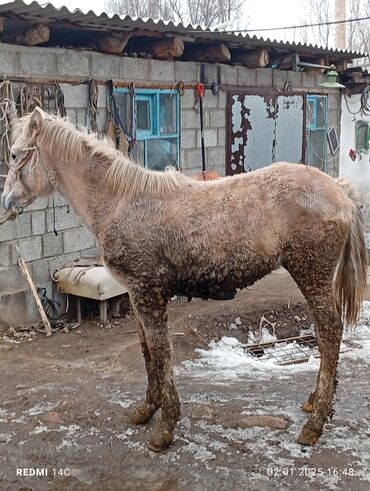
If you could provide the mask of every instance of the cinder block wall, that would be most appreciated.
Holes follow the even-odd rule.
[[[20,216],[16,222],[9,222],[0,226],[0,324],[29,324],[39,320],[36,308],[18,268],[15,244],[18,239],[22,255],[27,263],[36,286],[46,286],[51,296],[51,274],[57,266],[81,257],[90,257],[98,254],[94,241],[61,197],[55,197],[55,220],[58,237],[53,234],[53,212],[51,199],[39,199]],[[51,80],[71,76],[84,81],[88,78],[143,82],[151,81],[168,85],[177,82],[194,83],[199,81],[201,69],[200,63],[162,61],[112,56],[89,52],[52,48],[28,47],[0,44],[0,76],[11,79],[41,77]],[[286,81],[292,81],[294,89],[318,92],[317,85],[323,78],[319,76],[268,69],[251,70],[246,68],[203,63],[204,83],[217,82],[234,87],[261,86],[283,88]],[[204,120],[207,169],[218,171],[222,176],[225,172],[226,92],[219,92],[216,96],[209,88],[204,95]],[[181,99],[181,170],[190,175],[201,171],[200,115],[194,110],[195,102],[194,91],[187,89]],[[87,119],[86,114],[88,91],[86,84],[70,84],[62,83],[68,117],[76,124],[86,125]],[[106,89],[100,84],[98,96],[98,130],[104,131],[106,116]],[[339,127],[340,101],[333,98],[329,101],[329,116]],[[4,167],[0,161],[0,174],[4,174]]]

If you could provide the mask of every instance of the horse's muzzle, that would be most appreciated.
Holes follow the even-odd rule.
[[[16,200],[12,195],[12,193],[7,194],[3,193],[1,196],[1,204],[5,209],[5,210],[9,211],[17,205],[17,201]]]

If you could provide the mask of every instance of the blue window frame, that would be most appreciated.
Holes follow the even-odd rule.
[[[323,171],[327,171],[327,137],[327,96],[321,95],[307,95],[306,106],[306,124],[307,142],[306,163],[313,166],[317,167]]]
[[[137,147],[133,149],[140,163],[146,167],[155,170],[163,170],[170,165],[179,168],[179,96],[177,91],[149,89],[136,89],[134,94],[128,89],[114,89],[114,94],[119,113],[125,132]]]

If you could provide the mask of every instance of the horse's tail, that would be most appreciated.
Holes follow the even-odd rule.
[[[367,267],[368,261],[367,252],[365,244],[363,218],[360,206],[352,186],[347,182],[340,182],[345,193],[352,203],[352,214],[351,227],[338,267],[334,283],[334,293],[338,309],[341,314],[346,325],[351,326],[355,326],[358,320],[362,303],[367,285]]]

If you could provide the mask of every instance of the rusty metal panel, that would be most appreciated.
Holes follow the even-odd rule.
[[[304,99],[304,95],[278,95],[277,100],[276,129],[276,143],[273,156],[273,162],[286,161],[296,163],[301,163],[304,161],[302,153],[303,143]]]
[[[304,94],[279,94],[273,93],[239,94],[229,94],[228,149],[228,157],[227,174],[234,174],[251,171],[279,161],[298,162],[303,162],[304,104]]]

